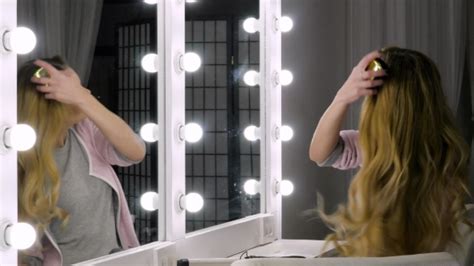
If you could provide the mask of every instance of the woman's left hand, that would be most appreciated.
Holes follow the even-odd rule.
[[[45,94],[45,98],[55,100],[67,104],[73,105],[78,107],[85,102],[90,95],[90,91],[82,86],[80,79],[76,72],[72,68],[68,67],[64,70],[59,70],[47,62],[40,60],[36,60],[34,64],[45,69],[48,73],[49,77],[44,77],[38,78],[34,76],[31,79],[32,82],[38,84],[37,90]]]

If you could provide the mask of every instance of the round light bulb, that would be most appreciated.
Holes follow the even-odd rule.
[[[158,71],[157,68],[157,62],[158,58],[157,54],[151,53],[144,56],[141,61],[141,65],[144,70],[149,73],[155,73]]]
[[[199,55],[193,52],[188,52],[190,53],[186,53],[182,58],[182,66],[185,71],[190,72],[194,72],[198,70],[200,68],[201,64],[201,59]]]
[[[259,128],[253,125],[249,125],[251,126],[246,127],[243,133],[245,138],[250,141],[255,141],[259,139]]]
[[[248,70],[244,75],[243,79],[245,83],[249,86],[256,86],[259,82],[259,73],[253,70]]]
[[[294,190],[294,186],[291,181],[287,180],[282,180],[280,184],[280,189],[281,193],[283,196],[287,196],[291,194],[292,194],[293,190]]]
[[[292,139],[294,134],[293,129],[290,127],[286,125],[285,125],[281,127],[280,132],[280,137],[282,141],[288,141]]]
[[[293,27],[293,22],[291,18],[287,16],[283,16],[285,17],[281,17],[280,22],[280,30],[283,32],[289,32]]]
[[[10,50],[18,54],[26,54],[30,52],[35,48],[37,40],[35,35],[33,31],[28,28],[24,27],[18,27],[6,33],[4,37],[5,37],[4,42],[4,47],[8,50]]]
[[[151,5],[156,4],[157,4],[157,0],[144,0],[144,2]]]
[[[36,134],[33,128],[28,125],[24,124],[18,124],[6,130],[4,138],[7,148],[12,148],[18,151],[25,151],[33,147],[36,141]]]
[[[197,193],[193,193],[195,192],[191,193],[190,193],[185,196],[185,207],[187,211],[192,212],[192,213],[197,212],[203,208],[204,202],[202,196]]]
[[[247,194],[252,195],[254,195],[258,193],[259,191],[259,186],[260,186],[258,181],[254,179],[249,179],[251,180],[247,180],[244,184],[244,190]]]
[[[291,71],[287,70],[282,70],[280,76],[281,85],[284,86],[286,86],[292,83],[293,79],[293,75]]]
[[[36,232],[34,228],[30,224],[24,223],[17,223],[6,227],[5,232],[5,242],[10,246],[16,249],[21,250],[26,249],[32,246],[36,239]]]
[[[258,31],[258,20],[252,17],[244,20],[243,25],[243,29],[248,33],[254,33]]]
[[[203,130],[201,126],[199,124],[195,123],[189,123],[185,126],[184,131],[184,138],[187,142],[194,143],[198,141],[202,138],[203,134]]]
[[[143,209],[147,210],[148,211],[154,211],[158,209],[158,194],[155,192],[145,192],[140,198],[140,203]]]
[[[140,130],[140,134],[141,138],[147,142],[154,142],[158,140],[159,128],[157,124],[153,123],[148,123],[144,125],[143,125]]]

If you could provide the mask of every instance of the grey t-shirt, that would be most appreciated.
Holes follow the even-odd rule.
[[[61,176],[61,187],[58,205],[69,213],[69,221],[65,227],[61,226],[61,221],[55,219],[50,225],[50,230],[63,255],[63,261],[64,265],[68,265],[108,254],[113,250],[120,248],[117,238],[116,227],[116,216],[117,202],[115,194],[110,186],[100,179],[89,175],[89,164],[86,152],[80,143],[75,133],[70,129],[67,134],[66,141],[64,146],[56,150],[55,155],[55,160]]]

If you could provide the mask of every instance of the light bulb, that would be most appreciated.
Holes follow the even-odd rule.
[[[195,123],[188,123],[184,128],[184,138],[187,142],[194,143],[198,141],[202,138],[203,134],[203,130],[201,126],[199,124]]]
[[[159,132],[159,127],[157,124],[153,123],[148,123],[144,125],[143,125],[140,130],[140,135],[144,141],[145,140],[147,142],[154,142],[158,140]]]
[[[253,195],[257,194],[260,190],[260,186],[258,181],[254,179],[249,179],[251,180],[247,180],[244,184],[244,190],[247,194],[252,195]]]
[[[186,0],[186,3],[193,3],[197,2],[197,0]]]
[[[282,141],[288,141],[292,139],[294,134],[293,129],[290,127],[286,125],[285,125],[281,127],[280,132],[280,137]]]
[[[293,75],[291,71],[287,70],[282,70],[280,76],[280,81],[282,86],[286,86],[292,83],[293,79]]]
[[[259,25],[259,21],[256,19],[252,17],[251,18],[247,18],[243,23],[243,28],[246,32],[250,33],[254,33],[258,31]]]
[[[30,224],[24,223],[18,223],[11,225],[7,226],[5,230],[5,240],[6,244],[16,249],[22,250],[31,247],[34,243],[36,239],[36,232],[34,228]]]
[[[294,187],[291,181],[287,180],[282,180],[280,184],[280,191],[283,196],[287,196],[293,193]]]
[[[147,210],[148,211],[153,211],[157,210],[159,206],[158,205],[159,196],[158,195],[156,192],[145,192],[140,198],[140,203],[143,209]]]
[[[282,16],[280,20],[280,28],[281,32],[289,32],[293,27],[293,22],[291,18],[287,16]]]
[[[243,133],[245,138],[250,141],[255,141],[259,139],[260,137],[260,129],[253,125],[249,125],[251,126],[246,127]]]
[[[180,67],[186,71],[189,72],[194,72],[198,70],[200,68],[201,64],[201,59],[198,54],[197,54],[193,52],[188,52],[181,57],[180,62]]]
[[[157,54],[151,53],[144,56],[141,61],[141,65],[144,70],[149,73],[155,73],[158,71],[157,64],[158,57]]]
[[[144,0],[144,2],[151,5],[156,4],[157,4],[157,0]]]
[[[253,70],[248,70],[244,75],[243,79],[245,83],[249,86],[256,86],[258,83],[259,85],[259,73]]]
[[[197,193],[192,192],[183,197],[184,200],[185,201],[180,203],[182,207],[183,207],[189,212],[193,212],[191,213],[197,212],[203,208],[204,202],[202,196]]]
[[[8,51],[12,51],[18,54],[26,54],[30,52],[35,48],[37,40],[35,35],[33,31],[28,28],[24,27],[19,27],[9,31],[5,32],[3,35],[3,44],[4,48]]]
[[[36,141],[36,134],[33,128],[28,125],[24,124],[20,124],[4,129],[4,134],[3,139],[5,147],[14,149],[18,151],[25,151],[33,147]]]

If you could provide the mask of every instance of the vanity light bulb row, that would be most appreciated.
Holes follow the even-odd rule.
[[[275,139],[281,139],[281,141],[288,141],[292,139],[294,134],[293,130],[290,126],[284,125],[280,128],[276,127],[274,130],[273,134]],[[259,140],[261,137],[261,129],[258,127],[254,125],[249,125],[251,126],[246,127],[243,132],[244,137],[249,141],[253,142]]]
[[[189,123],[184,126],[179,127],[178,134],[180,140],[185,140],[190,143],[194,143],[199,141],[203,135],[203,129],[199,124],[195,123]],[[139,133],[142,139],[147,142],[154,142],[158,141],[159,137],[159,126],[154,123],[147,123],[141,127]]]
[[[276,193],[280,193],[284,196],[288,196],[292,194],[294,190],[294,186],[292,182],[288,180],[283,180],[280,182],[275,182],[274,184],[275,188],[274,189]],[[254,179],[248,179],[244,184],[244,191],[249,195],[256,195],[256,194],[261,192],[261,186],[260,182]]]
[[[287,16],[284,16],[280,18],[275,18],[274,26],[273,26],[275,31],[288,32],[293,28],[293,22],[291,18]],[[252,17],[245,19],[242,25],[244,30],[248,33],[252,34],[257,32],[261,30],[261,25],[260,20],[257,19],[253,17]]]
[[[178,197],[178,205],[181,210],[186,210],[193,213],[201,210],[204,204],[204,201],[201,195],[197,193],[191,192],[186,195],[180,194]],[[143,209],[150,211],[154,211],[158,210],[159,206],[159,197],[158,193],[154,192],[145,192],[140,198],[140,203]]]
[[[273,84],[276,85],[280,84],[283,86],[287,86],[291,84],[293,80],[293,75],[291,71],[287,70],[281,70],[281,72],[279,73],[274,73],[273,80]],[[260,75],[260,73],[254,70],[250,70],[244,73],[243,80],[245,84],[252,87],[260,84],[261,80]]]

